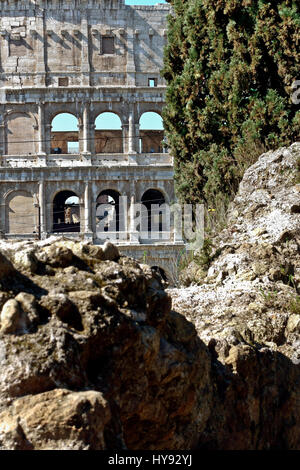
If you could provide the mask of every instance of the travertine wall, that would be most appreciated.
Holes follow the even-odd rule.
[[[11,233],[22,234],[27,233],[31,234],[35,232],[37,233],[38,227],[38,210],[35,203],[34,197],[29,192],[22,190],[16,190],[18,191],[13,191],[8,194],[6,200],[6,231]]]
[[[62,154],[67,154],[68,152],[68,142],[78,142],[78,132],[71,131],[67,132],[66,132],[60,131],[62,132],[52,132],[51,135],[51,152],[53,153],[55,148],[60,148]]]
[[[79,198],[78,212],[79,222],[74,229],[80,232],[78,236],[100,243],[105,235],[97,233],[96,220],[97,198],[103,190],[115,191],[121,196],[126,196],[128,203],[128,215],[122,241],[123,245],[137,246],[145,242],[134,230],[131,208],[135,202],[140,202],[147,189],[158,189],[167,203],[175,201],[172,158],[162,153],[163,131],[140,131],[140,119],[144,112],[156,112],[161,115],[164,104],[165,84],[160,75],[163,59],[163,49],[166,39],[166,18],[170,11],[169,5],[141,6],[126,6],[123,0],[40,0],[0,0],[0,231],[8,237],[33,236],[46,237],[54,232],[55,198],[67,190]],[[78,119],[78,132],[52,131],[52,120],[60,113],[71,113]],[[119,116],[122,130],[100,130],[95,128],[95,120],[102,112],[112,112]],[[148,241],[153,245],[157,244],[157,261],[166,254],[165,264],[176,238],[170,230],[168,241]],[[67,142],[79,142],[79,155],[50,155],[54,147],[60,147],[63,154],[67,154]],[[132,248],[140,258],[141,251]]]
[[[122,130],[95,130],[95,153],[123,153],[123,149]]]
[[[158,130],[154,131],[148,130],[141,130],[139,134],[140,134],[141,144],[141,152],[144,153],[163,153],[163,147],[162,143],[164,136],[164,132]]]
[[[122,0],[79,0],[67,1],[43,0],[38,3],[27,0],[7,1],[1,0],[1,22],[0,26],[1,42],[1,69],[0,86],[59,86],[59,78],[68,79],[68,86],[92,86],[113,85],[148,86],[148,78],[156,78],[159,86],[163,84],[159,71],[162,65],[162,51],[165,41],[166,17],[169,12],[169,6],[163,4],[154,6],[126,6]],[[106,47],[108,37],[114,48]]]

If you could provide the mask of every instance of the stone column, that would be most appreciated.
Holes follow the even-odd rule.
[[[127,29],[127,59],[126,70],[127,76],[126,81],[128,86],[135,86],[136,84],[136,78],[135,80],[136,71],[134,55],[134,51],[135,33],[133,30]]]
[[[136,153],[136,151],[134,147],[135,140],[134,131],[134,115],[132,111],[131,111],[129,115],[129,119],[128,136],[128,153]]]
[[[7,33],[3,36],[1,36],[2,47],[1,54],[1,65],[5,72],[6,66],[7,62],[8,64],[9,54],[9,42],[10,36],[9,32],[5,32]]]
[[[1,217],[0,218],[0,238],[2,238],[6,232],[8,224],[8,223],[6,220],[6,204],[4,199],[2,195],[1,197],[0,210]]]
[[[81,9],[81,44],[82,48],[81,61],[81,86],[90,86],[90,74],[89,51],[89,32],[87,14],[87,10]]]
[[[137,155],[136,143],[137,141],[135,133],[135,103],[131,101],[128,105],[129,110],[128,123],[128,131],[127,135],[128,145],[127,144],[128,152],[128,156],[129,154],[128,161],[129,163],[135,165],[137,164],[136,153]]]
[[[90,183],[86,182],[85,186],[84,199],[84,234],[85,239],[91,239],[93,238],[93,234],[91,224],[92,206],[91,202],[91,198]]]
[[[137,231],[136,230],[134,225],[135,211],[136,198],[135,193],[135,183],[133,180],[130,185],[131,189],[130,203],[129,214],[129,237],[130,243],[134,244],[138,244],[140,243],[139,238],[139,232]]]
[[[137,153],[141,153],[140,150],[140,124],[138,123],[136,123],[134,127],[135,127],[135,142],[136,148],[135,146]]]
[[[39,184],[38,203],[39,201],[39,217],[40,231],[41,239],[45,239],[47,236],[46,218],[45,201],[45,185],[44,181],[40,181]]]
[[[89,103],[85,101],[83,108],[83,151],[82,153],[86,155],[90,155],[90,139],[89,120]]]
[[[122,130],[123,148],[123,153],[128,153],[128,124],[123,124],[122,126]]]
[[[91,154],[96,154],[95,134],[96,125],[95,124],[91,122],[90,125],[90,150]]]
[[[51,152],[51,145],[52,147],[51,140],[51,133],[52,125],[50,124],[46,124],[44,125],[45,133],[45,148],[46,154],[50,154]]]
[[[45,141],[44,112],[44,103],[40,102],[38,106],[38,128],[39,132],[38,137],[39,142],[38,143],[38,154],[39,156],[44,155],[46,155],[45,148]]]
[[[45,216],[46,226],[49,233],[53,233],[53,222],[54,224],[53,215],[53,201],[48,201],[50,202],[45,202]]]
[[[91,229],[92,234],[97,238],[97,234],[96,219],[96,203],[93,198],[93,194],[92,197],[90,204]]]
[[[0,125],[0,155],[2,159],[2,155],[5,155],[6,151],[5,146],[5,124],[2,122]]]
[[[37,61],[36,70],[36,81],[38,86],[45,86],[46,82],[46,55],[47,41],[48,39],[45,33],[44,18],[44,10],[40,10],[37,8],[35,12],[36,20],[36,31],[32,29],[31,33],[33,37],[34,47],[35,52]]]

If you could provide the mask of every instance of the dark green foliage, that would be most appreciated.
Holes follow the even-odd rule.
[[[202,249],[198,252],[195,260],[199,266],[200,266],[207,271],[209,268],[212,261],[212,255],[211,257],[212,249],[212,244],[211,240],[206,238],[204,241]]]
[[[293,104],[291,100],[293,82],[300,79],[300,2],[289,0],[284,1],[244,0],[170,0],[175,12],[169,19],[168,44],[165,51],[165,65],[162,73],[168,84],[164,120],[169,144],[175,159],[175,177],[180,200],[192,203],[205,202],[210,208],[218,208],[221,199],[227,204],[235,193],[245,169],[256,161],[259,155],[267,150],[290,144],[299,139],[300,119],[300,105]]]

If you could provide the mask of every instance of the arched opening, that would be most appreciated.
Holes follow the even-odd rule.
[[[122,130],[122,124],[120,119],[118,115],[114,113],[110,112],[105,112],[97,116],[95,123],[95,153],[123,153]]]
[[[51,154],[79,154],[79,140],[78,123],[78,119],[73,115],[69,113],[60,113],[53,118],[51,125]]]
[[[53,201],[53,232],[56,233],[76,232],[80,232],[80,211],[79,198],[75,193],[71,191],[66,190],[58,193],[55,197]]]
[[[159,266],[151,266],[151,268],[152,270],[160,275],[164,282],[168,282],[168,277],[164,269]]]
[[[139,151],[141,153],[163,153],[163,146],[164,132],[163,121],[161,117],[158,113],[152,112],[145,112],[141,117],[139,122],[140,126]]]
[[[120,195],[117,191],[108,189],[101,192],[99,194],[96,201],[96,227],[98,238],[108,238],[112,239],[119,237],[115,234],[120,231],[121,226],[120,211]]]
[[[159,190],[155,189],[148,189],[143,195],[141,200],[142,204],[146,207],[147,213],[142,215],[142,227],[147,228],[148,232],[148,238],[155,238],[155,233],[163,231],[163,211],[161,206],[165,203],[165,199],[163,195]]]
[[[9,194],[6,200],[6,229],[7,233],[20,234],[37,234],[39,221],[38,218],[38,209],[33,196],[26,191],[20,190],[18,191],[14,191]]]

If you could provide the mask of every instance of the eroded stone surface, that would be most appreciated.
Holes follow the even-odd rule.
[[[211,338],[218,340],[228,340],[233,344],[238,344],[242,339],[247,342],[264,344],[289,356],[297,364],[300,360],[300,352],[297,338],[291,325],[290,316],[300,312],[300,214],[292,210],[300,201],[300,197],[297,188],[297,162],[300,157],[300,144],[295,144],[288,148],[284,148],[262,155],[256,163],[246,171],[238,193],[229,211],[228,226],[213,241],[214,246],[213,259],[206,277],[200,281],[200,286],[193,285],[185,289],[172,289],[173,307],[184,314],[193,321],[201,338],[208,344]]]
[[[170,311],[171,303],[170,298],[163,289],[161,277],[145,265],[140,265],[134,260],[120,255],[114,246],[97,247],[64,239],[55,242],[23,243],[18,245],[20,253],[30,246],[31,254],[37,261],[37,268],[33,273],[25,258],[24,265],[19,255],[13,277],[4,277],[1,285],[3,301],[0,338],[0,445],[1,449],[116,449],[120,448],[139,449],[185,449],[196,445],[199,433],[205,428],[211,409],[212,389],[210,378],[211,365],[208,350],[197,337],[194,327],[181,315]],[[2,243],[3,263],[10,266],[8,259],[15,260],[14,244]],[[20,323],[24,315],[27,320],[26,328]],[[7,315],[8,305],[14,314]],[[7,329],[7,317],[12,324]]]
[[[207,344],[212,356],[214,392],[214,408],[205,432],[200,436],[199,446],[207,448],[232,449],[300,448],[300,436],[299,431],[300,413],[298,384],[300,375],[299,297],[300,279],[300,214],[295,208],[299,203],[297,164],[300,157],[300,143],[262,155],[256,164],[246,171],[238,193],[229,211],[228,226],[213,240],[214,250],[212,254],[213,260],[205,277],[199,276],[200,268],[196,265],[187,268],[186,280],[193,268],[199,284],[179,289],[169,289],[174,308],[194,323],[201,339]]]

